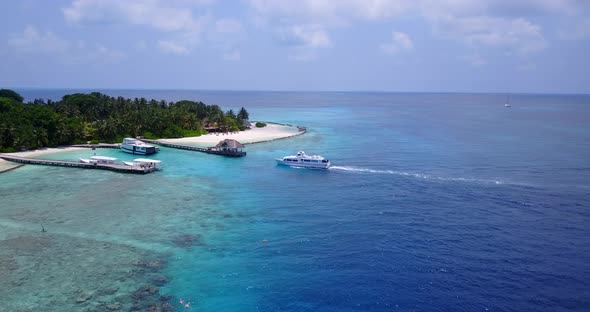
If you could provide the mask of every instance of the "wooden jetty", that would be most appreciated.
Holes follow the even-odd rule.
[[[206,148],[172,143],[167,142],[158,140],[140,139],[142,141],[147,143],[160,145],[166,147],[180,149],[193,151],[230,157],[241,157],[246,156],[247,152],[243,151],[244,145],[234,140],[227,139],[222,141],[215,147],[210,147]]]
[[[15,156],[4,155],[0,155],[0,158],[9,161],[24,164],[69,167],[75,168],[107,170],[124,173],[145,174],[154,172],[156,168],[144,168],[135,166],[131,166],[112,164],[106,164],[84,163],[72,161],[57,160],[53,160],[37,159]]]
[[[111,148],[116,149],[120,148],[120,144],[112,144],[104,143],[100,143],[98,144],[80,144],[70,145],[73,147],[92,148],[92,149],[99,148]]]

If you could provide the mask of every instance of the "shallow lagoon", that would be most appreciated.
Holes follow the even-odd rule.
[[[447,311],[500,310],[507,311],[540,310],[584,311],[588,306],[590,260],[588,220],[590,179],[589,114],[588,97],[514,95],[512,108],[504,109],[502,95],[349,93],[194,92],[187,96],[227,108],[246,106],[254,118],[307,126],[310,132],[300,137],[248,146],[248,157],[233,159],[165,148],[151,158],[163,160],[165,168],[159,172],[143,176],[67,168],[27,166],[0,175],[0,279],[10,287],[0,287],[0,311],[96,311],[159,308],[183,311],[177,300],[189,299],[194,309],[209,311],[349,311],[414,310]],[[276,167],[273,159],[301,150],[330,157],[336,168],[324,171]],[[114,150],[85,150],[42,156],[73,160],[97,154],[129,160],[137,157]],[[174,91],[150,91],[156,98],[173,99],[180,96]],[[111,90],[110,95],[141,96],[143,91]]]

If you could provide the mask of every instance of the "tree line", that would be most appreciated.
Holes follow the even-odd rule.
[[[225,112],[217,105],[207,105],[201,102],[185,100],[174,102],[159,101],[142,98],[128,99],[121,97],[116,98],[96,92],[87,94],[79,93],[66,95],[59,101],[36,99],[25,104],[21,95],[11,90],[0,89],[0,152],[8,152],[54,146],[87,143],[88,141],[114,143],[122,141],[123,137],[172,138],[201,135],[207,133],[207,128],[225,132],[245,130],[244,121],[249,120],[249,114],[243,106],[236,114],[232,109]]]

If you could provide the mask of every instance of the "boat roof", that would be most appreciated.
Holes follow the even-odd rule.
[[[309,159],[322,160],[326,159],[322,156],[316,155],[308,155],[304,153],[306,152],[300,151],[295,155],[291,155],[283,157],[286,158],[296,158]]]
[[[117,158],[105,156],[92,156],[89,158],[96,160],[113,160],[111,161],[117,160]]]
[[[135,145],[139,146],[139,145],[147,147],[154,147],[153,145],[149,144],[146,143],[138,139],[130,138],[125,138],[123,142],[124,144],[128,144]]]
[[[142,162],[155,163],[159,163],[162,161],[158,160],[148,159],[142,158],[138,158],[133,160],[135,162]]]

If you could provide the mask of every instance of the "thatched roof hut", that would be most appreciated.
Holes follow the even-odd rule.
[[[233,139],[226,139],[219,142],[215,147],[209,148],[209,152],[213,153],[227,156],[238,157],[245,156],[246,152],[242,150],[245,146],[239,142]]]
[[[245,147],[246,146],[242,144],[236,140],[232,139],[227,139],[220,141],[215,147],[215,148],[222,149],[241,149]]]

